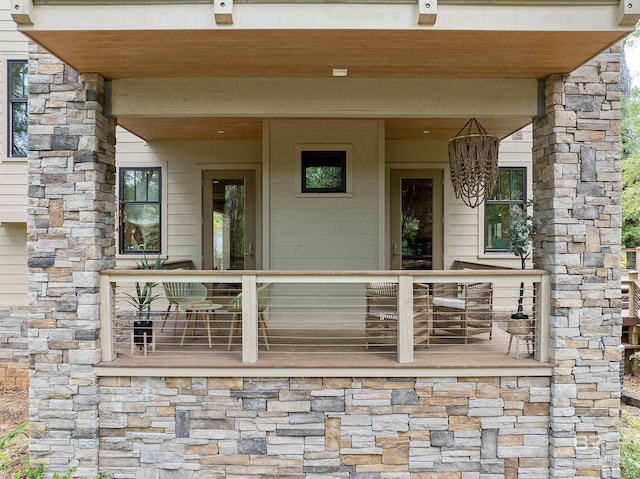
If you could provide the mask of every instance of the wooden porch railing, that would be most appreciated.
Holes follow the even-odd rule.
[[[640,270],[640,248],[622,248],[621,254],[622,264],[622,268],[628,270]]]
[[[392,355],[398,363],[412,363],[417,356],[455,350],[462,354],[503,341],[498,354],[506,354],[505,339],[533,341],[535,359],[544,362],[548,360],[550,289],[548,272],[538,270],[376,271],[264,271],[110,270],[101,272],[101,341],[103,362],[114,361],[119,354],[157,355],[167,351],[189,354],[240,354],[242,363],[253,363],[277,351],[285,351],[293,356],[314,354],[328,356],[337,351]],[[190,285],[206,285],[206,298],[183,303],[176,322],[165,324],[167,308],[171,306],[165,293],[169,284]],[[467,290],[467,302],[476,304],[474,312],[468,314],[469,320],[489,322],[488,330],[475,330],[486,334],[469,336],[460,325],[462,316],[445,307],[434,307],[434,300],[445,290],[453,291],[453,297],[444,300],[446,305],[464,304]],[[136,295],[136,283],[142,287],[147,283],[155,284],[152,290],[153,301],[150,310],[144,309],[141,319],[150,319],[151,326],[134,331],[133,322],[139,318],[127,299]],[[391,294],[384,299],[382,308],[367,296],[371,284],[390,285]],[[483,292],[479,299],[471,300],[471,284],[490,284],[490,308],[477,308],[488,294]],[[521,281],[525,286],[524,304],[528,319],[524,322],[510,318],[517,306]],[[371,323],[376,321],[382,329],[390,331],[385,341],[378,341]],[[161,340],[168,341],[153,351]],[[268,294],[265,300],[265,285],[269,285]],[[172,309],[168,322],[174,318]]]

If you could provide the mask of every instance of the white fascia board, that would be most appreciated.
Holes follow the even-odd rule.
[[[22,211],[5,211],[0,208],[0,223],[26,223],[27,219],[26,205]]]
[[[401,118],[450,117],[468,118],[479,115],[485,117],[533,117],[537,114],[538,100],[538,84],[536,80],[500,79],[413,79],[391,78],[384,79],[362,78],[163,78],[159,79],[119,79],[112,82],[111,116],[120,117],[338,117],[364,118],[397,117]]]
[[[31,30],[138,30],[245,29],[314,29],[417,30],[550,31],[631,31],[633,26],[620,24],[619,4],[610,2],[592,3],[565,1],[561,2],[518,4],[446,4],[438,3],[437,19],[434,25],[418,25],[418,10],[415,3],[388,4],[372,3],[233,3],[233,25],[217,25],[212,3],[178,3],[138,4],[133,1],[120,4],[89,5],[84,3],[49,4],[36,2],[31,17],[34,25],[20,25],[20,30],[27,32]]]

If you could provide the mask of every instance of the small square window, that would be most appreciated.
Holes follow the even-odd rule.
[[[346,175],[347,166],[347,152],[343,150],[320,151],[312,150],[311,151],[303,150],[301,153],[301,193],[347,193],[347,186]]]

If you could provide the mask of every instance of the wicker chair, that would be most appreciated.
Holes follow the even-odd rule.
[[[449,334],[463,336],[466,344],[470,335],[489,333],[489,340],[492,340],[493,318],[493,283],[475,283],[462,285],[460,296],[456,297],[448,296],[434,296],[433,301],[434,328]]]
[[[398,315],[397,311],[398,289],[398,283],[375,282],[365,284],[366,311],[365,326],[365,346],[367,350],[370,344],[397,344],[397,325]],[[416,283],[414,287],[414,345],[423,344],[428,348],[429,342],[429,286]]]

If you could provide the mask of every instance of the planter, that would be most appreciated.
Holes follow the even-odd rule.
[[[508,323],[507,332],[512,335],[529,335],[532,331],[532,327],[531,322],[529,319],[529,315],[519,312],[521,313],[514,313],[511,315],[511,319]]]
[[[146,344],[151,344],[153,336],[153,324],[151,320],[138,320],[133,323],[134,328],[133,335],[135,344],[141,346],[145,343],[146,338]]]

